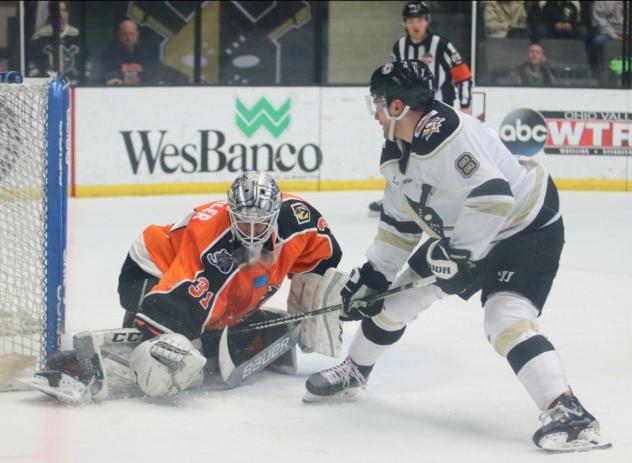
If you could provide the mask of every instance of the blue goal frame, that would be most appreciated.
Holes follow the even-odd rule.
[[[68,173],[69,84],[60,78],[53,78],[48,84],[48,102],[46,131],[47,142],[46,213],[46,301],[45,358],[60,350],[61,337],[65,329],[65,290],[67,227]]]

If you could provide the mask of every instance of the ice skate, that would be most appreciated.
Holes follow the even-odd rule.
[[[306,382],[306,387],[307,391],[303,397],[303,402],[309,403],[320,402],[334,402],[349,401],[357,399],[362,391],[366,389],[368,377],[372,367],[363,367],[356,365],[348,356],[343,363],[339,365],[311,375]]]
[[[543,425],[533,436],[533,440],[536,445],[544,450],[552,452],[564,452],[587,451],[595,449],[603,449],[611,447],[611,443],[600,435],[600,427],[598,421],[588,412],[582,406],[575,396],[563,394],[556,401],[555,406],[539,415]]]

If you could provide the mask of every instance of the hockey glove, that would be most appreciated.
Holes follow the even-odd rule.
[[[144,341],[133,350],[130,356],[130,367],[136,378],[136,382],[142,391],[149,396],[156,397],[170,396],[186,389],[194,383],[201,382],[203,375],[202,369],[206,363],[206,359],[192,344],[190,340],[180,334],[169,333]]]
[[[474,264],[470,259],[471,251],[451,248],[447,237],[440,240],[432,240],[429,244],[427,248],[426,258],[430,269],[437,279],[435,284],[447,294],[459,294],[471,284],[474,278]]]
[[[343,321],[350,321],[373,317],[379,313],[383,307],[383,300],[374,301],[370,303],[359,300],[376,293],[382,292],[386,290],[390,284],[384,275],[373,268],[372,264],[368,262],[361,267],[353,269],[344,287],[340,293],[344,307],[339,317]]]

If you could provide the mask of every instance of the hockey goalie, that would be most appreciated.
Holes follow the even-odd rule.
[[[326,299],[340,293],[334,281],[343,280],[335,269],[343,254],[324,217],[310,204],[298,197],[281,193],[275,180],[266,173],[251,171],[239,176],[230,187],[227,200],[214,201],[197,207],[178,222],[164,226],[149,225],[133,243],[120,273],[118,291],[125,314],[122,329],[78,333],[73,340],[74,350],[56,354],[47,360],[45,369],[26,381],[29,385],[65,401],[75,403],[97,401],[117,396],[121,389],[154,397],[171,396],[202,383],[206,374],[219,370],[229,386],[236,386],[255,372],[269,366],[287,374],[296,371],[296,344],[305,352],[315,352],[334,357],[340,352],[342,328],[336,312],[298,322],[254,330],[243,330],[245,326],[288,315],[264,307],[265,302],[278,290],[286,277],[291,279],[287,308],[290,315],[307,312],[335,302]],[[238,376],[230,373],[240,366]]]

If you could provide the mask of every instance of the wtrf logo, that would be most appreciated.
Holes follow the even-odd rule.
[[[150,175],[159,170],[166,174],[178,172],[187,174],[225,171],[232,172],[240,172],[248,170],[264,170],[274,172],[302,171],[308,173],[317,171],[321,166],[323,158],[322,152],[316,144],[307,143],[301,146],[296,146],[290,143],[283,143],[276,145],[265,143],[247,145],[239,143],[226,145],[226,136],[221,130],[198,130],[199,137],[196,143],[187,143],[181,144],[169,143],[169,130],[140,130],[136,131],[120,131],[133,173],[137,175],[142,165]]]
[[[538,111],[523,108],[512,111],[503,121],[500,130],[500,138],[513,154],[532,156],[542,151],[548,155],[593,155],[628,156],[632,154],[632,115],[628,113],[609,111],[578,111],[574,110],[556,111]]]

